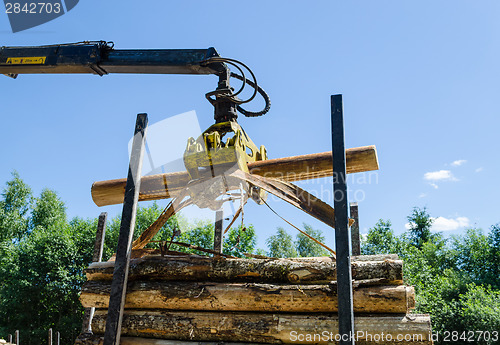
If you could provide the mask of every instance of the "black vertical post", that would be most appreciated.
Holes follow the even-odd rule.
[[[339,333],[341,337],[340,345],[354,344],[354,324],[351,265],[350,258],[350,245],[347,191],[346,176],[346,165],[342,95],[331,95],[331,104],[332,138],[333,165],[334,215],[336,250],[338,311],[339,325]]]
[[[93,262],[99,262],[102,260],[104,241],[106,232],[107,212],[103,212],[99,215],[97,228],[94,248],[93,257]]]
[[[361,255],[360,244],[359,221],[358,208],[358,204],[355,202],[351,203],[350,204],[350,218],[354,219],[354,223],[351,227],[351,237],[352,251],[352,255],[355,256]]]
[[[223,240],[222,242],[223,233],[222,235],[223,227],[223,209],[216,211],[215,227],[214,232],[214,251],[217,251],[218,253],[222,253],[223,245],[222,247]]]
[[[52,345],[53,344],[52,337],[52,328],[49,328],[48,333],[48,345]]]
[[[93,256],[92,261],[95,262],[100,262],[102,259],[103,249],[106,230],[107,212],[102,212],[99,216],[95,239]],[[84,313],[82,328],[82,333],[92,333],[91,325],[93,316],[95,311],[95,306],[90,308],[85,308]]]
[[[132,242],[140,187],[142,163],[144,154],[145,138],[147,126],[147,114],[138,114],[135,128],[131,154],[126,185],[122,215],[112,282],[103,345],[120,345],[121,327],[126,294]]]

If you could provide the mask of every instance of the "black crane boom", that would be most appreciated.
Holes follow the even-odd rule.
[[[144,49],[115,50],[112,45],[103,41],[96,42],[86,42],[45,46],[25,47],[0,47],[0,73],[16,78],[18,74],[36,74],[41,73],[60,74],[89,73],[101,75],[112,73],[159,74],[220,74],[227,69],[223,63],[207,63],[208,59],[219,56],[215,48],[201,49],[160,49],[156,50]]]

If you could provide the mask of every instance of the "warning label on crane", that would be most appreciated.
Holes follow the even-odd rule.
[[[13,57],[7,59],[6,64],[44,64],[46,59],[46,57]]]

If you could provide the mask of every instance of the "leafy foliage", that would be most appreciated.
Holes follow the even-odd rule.
[[[46,229],[57,224],[64,224],[66,221],[66,213],[64,203],[58,198],[56,193],[48,189],[44,189],[39,198],[35,198],[33,208],[30,219],[30,227],[33,229],[37,227],[45,228]]]
[[[305,257],[328,256],[329,254],[323,247],[313,241],[302,233],[298,233],[294,241],[291,235],[286,232],[283,228],[279,227],[276,234],[269,237],[266,242],[268,249],[267,255],[271,257],[285,258],[298,257]],[[310,225],[304,224],[304,232],[316,239],[324,244],[325,238],[320,230],[313,229]]]
[[[0,201],[0,242],[11,240],[18,241],[23,237],[28,230],[28,225],[26,215],[28,212],[32,197],[32,191],[20,178],[17,172],[12,173],[13,178],[10,182],[9,180],[6,187],[1,194],[2,198]]]
[[[432,220],[426,210],[415,208],[408,219],[412,225],[409,231],[399,236],[395,235],[390,222],[381,220],[370,230],[362,243],[362,252],[368,254],[397,253],[405,262],[404,271],[405,283],[415,286],[416,296],[416,312],[431,314],[433,330],[441,335],[436,343],[445,344],[443,336],[444,332],[452,332],[487,331],[491,332],[500,330],[500,298],[499,252],[500,230],[498,225],[493,226],[489,234],[485,236],[480,229],[468,229],[464,235],[445,240],[440,233],[431,233]],[[475,344],[493,344],[492,340],[476,339]],[[470,344],[462,339],[458,339],[454,344]]]
[[[272,257],[287,258],[293,257],[297,257],[297,251],[293,243],[292,236],[287,233],[283,228],[279,227],[276,234],[271,236],[266,240],[266,244],[268,248],[268,255]]]
[[[329,253],[321,246],[303,234],[302,233],[298,233],[294,242],[295,247],[297,252],[300,257],[311,257],[328,256]],[[304,224],[304,232],[306,233],[320,242],[323,243],[325,242],[325,238],[322,234],[321,230],[313,229],[310,225]]]
[[[80,331],[83,311],[77,296],[85,279],[83,272],[92,259],[97,219],[67,218],[64,204],[53,190],[46,189],[36,198],[15,171],[11,181],[7,182],[0,199],[0,336],[4,337],[16,329],[20,330],[25,344],[39,344],[45,341],[47,329],[52,328],[61,332],[62,342],[71,343]],[[445,240],[441,234],[431,232],[432,220],[426,209],[415,208],[409,216],[410,230],[397,237],[389,220],[379,220],[362,241],[363,254],[398,253],[405,262],[405,282],[415,286],[417,303],[416,312],[431,313],[434,331],[492,331],[500,329],[500,224],[492,226],[489,233],[485,234],[479,229],[468,229],[464,235]],[[276,257],[316,256],[328,255],[323,248],[300,233],[294,238],[281,228],[266,241],[268,252],[256,248],[256,234],[252,225],[230,229],[224,240],[224,253],[240,257],[249,252]],[[191,226],[184,218],[176,216],[170,219],[153,239],[168,242],[176,232],[176,240],[207,248],[213,247],[214,226],[212,222],[200,222]],[[162,209],[154,203],[148,207],[138,207],[134,239],[162,213]],[[115,250],[120,227],[120,216],[108,221],[104,250],[104,260],[108,259]],[[304,231],[320,241],[325,241],[322,232],[304,224]],[[206,254],[189,248],[172,246],[173,250],[193,253]],[[492,344],[492,341],[482,340],[478,344]],[[177,235],[179,229],[187,230]],[[159,243],[149,243],[154,248]],[[467,344],[458,340],[455,344]]]
[[[85,278],[83,271],[92,260],[96,229],[98,219],[82,219],[77,217],[67,221],[65,206],[54,191],[45,188],[38,197],[34,198],[30,189],[15,171],[1,194],[0,204],[0,338],[12,334],[15,329],[20,330],[23,344],[27,345],[45,343],[48,328],[60,331],[62,343],[73,343],[81,328],[83,312],[78,296]],[[212,249],[214,230],[213,223],[200,222],[191,227],[180,215],[170,219],[152,240],[169,241],[176,230],[185,229],[175,240]],[[244,229],[240,227],[231,229],[225,239],[224,248],[233,256],[241,256],[245,252],[255,252],[256,238],[254,227],[250,225]],[[154,202],[150,207],[139,207],[137,211],[134,239],[156,220],[163,210]],[[121,220],[119,216],[108,221],[105,239],[103,260],[109,259],[115,250],[119,233]],[[174,246],[170,249],[207,255],[189,248]],[[148,247],[157,247],[159,243],[149,243]]]
[[[410,226],[409,233],[409,238],[412,244],[417,247],[421,248],[423,244],[431,240],[433,236],[430,229],[432,225],[433,220],[428,213],[425,207],[422,209],[415,207],[412,211],[411,215],[407,217]]]
[[[64,204],[52,190],[44,189],[38,198],[32,198],[31,190],[20,178],[18,174],[14,172],[13,180],[8,182],[1,199],[0,260],[0,332],[5,334],[19,328],[23,335],[23,344],[37,344],[46,338],[46,330],[51,327],[59,330],[63,339],[74,339],[80,327],[83,310],[78,300],[78,296],[84,277],[81,270],[89,264],[93,245],[88,245],[87,237],[93,238],[95,229],[93,222],[76,219],[67,224]]]
[[[224,253],[237,257],[244,257],[244,253],[254,253],[256,249],[256,233],[254,228],[252,225],[246,226],[241,226],[241,225],[236,228],[233,228],[228,231],[224,240],[223,249]]]
[[[371,228],[364,242],[363,250],[363,254],[367,255],[376,254],[385,254],[394,253],[398,252],[398,248],[400,247],[399,239],[395,236],[393,231],[391,227],[392,225],[390,220],[379,219],[373,228]]]

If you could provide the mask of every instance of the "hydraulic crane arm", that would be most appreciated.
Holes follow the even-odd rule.
[[[254,75],[247,66],[236,60],[221,57],[213,47],[206,49],[132,49],[120,50],[114,49],[112,42],[98,41],[86,41],[77,43],[26,47],[0,47],[0,73],[16,79],[19,74],[96,74],[101,76],[111,73],[158,74],[190,74],[205,75],[214,74],[219,77],[217,89],[206,94],[207,99],[214,107],[214,117],[217,123],[232,120],[236,120],[238,111],[248,117],[260,116],[268,112],[270,105],[270,100],[266,93],[258,86]],[[241,104],[250,102],[258,92],[263,97],[266,104],[263,110],[256,112],[248,111],[242,108]],[[242,100],[236,97],[243,89],[247,84],[254,88],[254,93],[248,100]],[[241,89],[235,93],[229,82],[230,76],[242,81]],[[240,65],[248,70],[252,76],[253,81],[247,80]],[[228,65],[236,67],[242,75],[231,72]]]
[[[214,48],[202,49],[170,49],[148,50],[141,49],[131,50],[115,50],[112,45],[103,41],[33,47],[0,47],[0,73],[16,78],[18,74],[57,73],[67,74],[76,73],[89,73],[103,75],[110,73],[166,74],[220,74],[228,69],[222,62],[214,62],[208,63],[207,60],[220,56]]]

